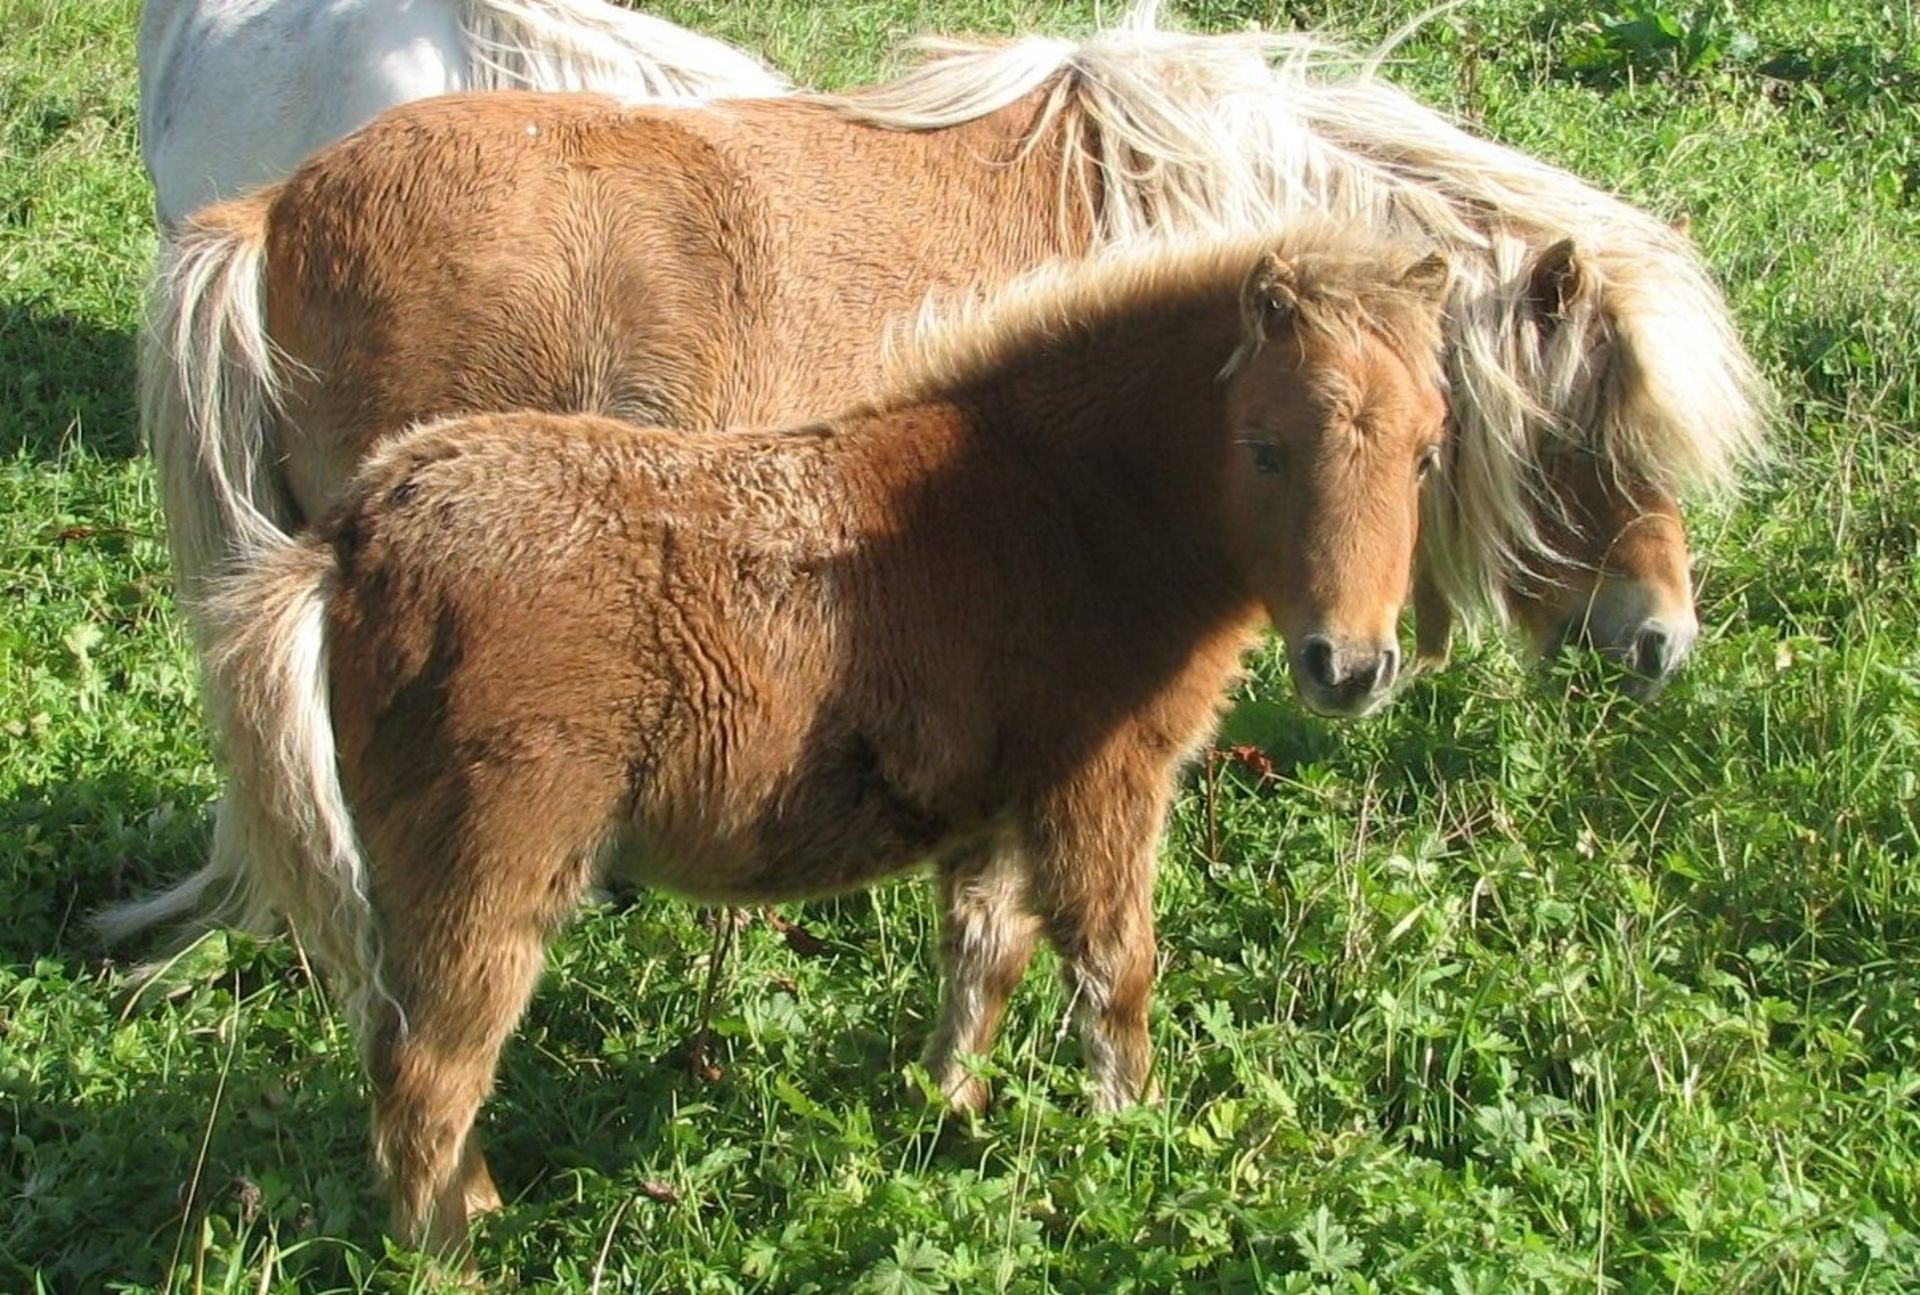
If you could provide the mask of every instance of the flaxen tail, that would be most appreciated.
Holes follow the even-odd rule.
[[[330,549],[310,542],[287,542],[255,554],[244,569],[218,582],[200,607],[209,708],[230,777],[218,809],[211,858],[201,870],[168,892],[108,909],[95,922],[108,939],[124,939],[160,924],[232,925],[267,933],[287,921],[326,969],[363,1041],[384,991],[380,987],[378,939],[365,862],[340,782],[330,710],[325,625],[335,569]]]
[[[266,198],[257,195],[203,210],[164,241],[152,283],[138,358],[141,423],[159,477],[177,588],[197,628],[201,620],[195,610],[219,570],[283,541],[298,519],[279,468],[275,424],[279,397],[274,348],[266,332],[263,268]]]

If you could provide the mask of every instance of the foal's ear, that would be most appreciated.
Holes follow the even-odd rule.
[[[1690,237],[1691,229],[1691,214],[1683,210],[1669,222],[1672,230],[1683,238]]]
[[[1431,253],[1407,268],[1396,283],[1399,288],[1423,300],[1436,304],[1444,303],[1451,284],[1452,273],[1450,262],[1443,254]]]
[[[1271,329],[1283,325],[1295,315],[1300,305],[1297,269],[1276,253],[1270,252],[1265,255],[1249,277],[1242,296],[1242,313],[1249,335],[1263,342]]]
[[[1564,237],[1539,254],[1530,271],[1528,293],[1530,302],[1538,313],[1549,318],[1564,318],[1585,289],[1590,276],[1577,252],[1574,240]]]

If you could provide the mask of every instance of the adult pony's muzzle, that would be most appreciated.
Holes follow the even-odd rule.
[[[1399,673],[1400,649],[1397,641],[1359,643],[1316,632],[1306,636],[1289,649],[1290,668],[1303,701],[1314,713],[1333,718],[1357,718],[1373,712],[1390,696]]]
[[[1618,686],[1628,696],[1643,702],[1655,699],[1689,656],[1699,636],[1699,622],[1688,604],[1658,607],[1645,585],[1625,580],[1605,580],[1591,599],[1560,626],[1552,637],[1546,657],[1551,660],[1568,643],[1592,649],[1621,671]]]
[[[1698,635],[1698,622],[1689,615],[1683,620],[1671,620],[1655,617],[1645,619],[1628,631],[1603,636],[1595,631],[1589,621],[1588,637],[1604,658],[1622,670],[1618,685],[1623,693],[1638,701],[1647,702],[1655,699],[1687,658]]]

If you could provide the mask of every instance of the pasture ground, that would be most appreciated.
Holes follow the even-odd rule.
[[[1408,42],[1396,75],[1504,137],[1670,214],[1687,211],[1784,403],[1777,465],[1739,502],[1694,512],[1706,640],[1687,676],[1651,708],[1614,700],[1577,668],[1539,683],[1490,639],[1372,723],[1338,729],[1304,716],[1269,658],[1222,740],[1265,749],[1195,773],[1163,857],[1164,976],[1154,1022],[1166,1101],[1118,1118],[1090,1118],[1054,981],[1034,975],[993,1058],[998,1105],[974,1133],[949,1127],[912,1097],[912,1065],[934,1003],[931,908],[920,884],[786,912],[816,944],[756,920],[722,984],[715,1083],[679,1065],[705,971],[706,931],[693,907],[652,895],[595,907],[561,941],[484,1120],[511,1207],[483,1231],[482,1263],[532,1288],[697,1291],[1909,1291],[1920,1288],[1920,817],[1920,74],[1911,4],[1786,0],[1754,5],[1621,0],[1610,17],[1570,0],[1471,0]],[[415,1259],[386,1251],[364,1143],[365,1105],[347,1037],[289,946],[213,938],[141,998],[81,925],[87,910],[195,867],[215,782],[130,399],[130,343],[153,236],[136,146],[135,0],[0,0],[0,1180],[0,1287],[18,1290],[401,1291],[432,1284]],[[761,48],[801,79],[828,86],[871,76],[895,39],[924,29],[1081,29],[1087,4],[660,0],[658,12]],[[1412,0],[1221,2],[1180,6],[1192,25],[1301,24],[1377,40],[1421,7]]]

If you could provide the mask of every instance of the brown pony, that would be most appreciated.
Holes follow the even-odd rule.
[[[1292,36],[1182,36],[1158,31],[1149,4],[1089,40],[946,45],[902,80],[851,95],[626,110],[596,98],[495,95],[412,104],[320,155],[284,185],[208,212],[166,251],[142,362],[145,422],[159,464],[179,575],[189,596],[220,562],[321,513],[377,439],[420,420],[494,409],[585,411],[692,429],[773,424],[859,398],[888,319],[934,290],[986,286],[1047,258],[1155,234],[1267,229],[1312,210],[1444,249],[1457,272],[1447,323],[1456,433],[1422,531],[1422,654],[1443,656],[1453,611],[1491,610],[1519,624],[1538,652],[1583,637],[1637,669],[1648,693],[1676,667],[1697,632],[1677,492],[1725,481],[1758,440],[1760,385],[1697,254],[1682,234],[1563,172],[1466,134],[1378,78],[1336,71],[1337,56]]]
[[[375,1092],[375,1154],[390,1183],[398,1235],[441,1250],[463,1241],[469,1212],[499,1203],[472,1129],[502,1047],[532,990],[549,936],[596,874],[615,872],[707,901],[770,901],[848,890],[933,859],[947,899],[945,1000],[927,1064],[958,1106],[984,1098],[958,1057],[985,1050],[1040,930],[1059,948],[1102,1106],[1133,1102],[1150,1084],[1146,1009],[1155,967],[1150,898],[1156,848],[1179,766],[1205,738],[1263,612],[1288,636],[1292,674],[1308,705],[1330,715],[1365,714],[1391,691],[1419,515],[1420,483],[1439,456],[1446,419],[1439,359],[1445,263],[1313,221],[1287,231],[1088,262],[1032,280],[922,344],[896,395],[809,426],[717,435],[536,413],[469,416],[383,439],[316,535],[265,549],[202,605],[212,699],[232,778],[211,863],[181,892],[227,894],[231,917],[287,917],[327,966],[351,1012]],[[119,916],[126,925],[182,906],[165,897]]]

